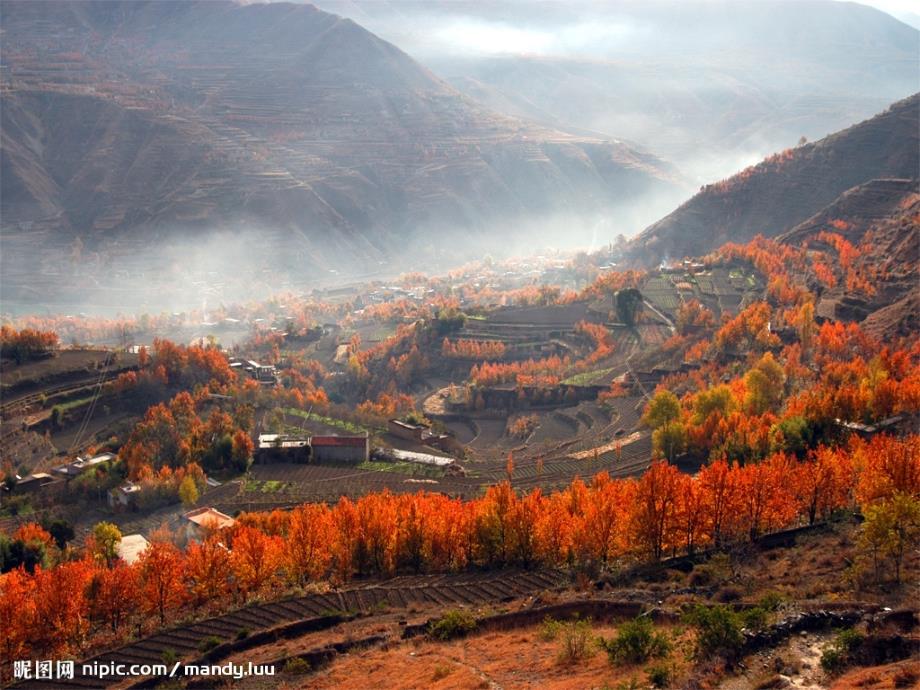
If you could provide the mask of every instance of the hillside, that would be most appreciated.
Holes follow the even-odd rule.
[[[498,112],[534,120],[550,126],[601,132],[642,143],[671,161],[700,184],[715,181],[805,137],[816,140],[866,118],[916,90],[917,30],[876,9],[861,4],[813,0],[716,3],[697,0],[648,0],[644,2],[543,1],[537,4],[495,0],[485,3],[420,3],[409,0],[317,0],[317,6],[349,17],[412,54],[455,87]]]
[[[918,120],[920,95],[897,102],[881,114],[821,140],[779,153],[724,181],[703,187],[700,192],[663,219],[645,229],[631,244],[629,252],[632,258],[645,265],[658,264],[661,260],[704,255],[727,241],[744,242],[758,234],[775,237],[806,221],[851,188],[878,178],[914,178],[918,169]]]
[[[778,238],[781,242],[794,246],[807,245],[832,256],[841,278],[839,284],[822,292],[817,305],[817,314],[827,318],[862,321],[867,331],[878,337],[908,336],[920,329],[920,296],[917,291],[916,270],[920,256],[920,192],[917,178],[873,180],[847,191],[826,208]],[[840,264],[849,262],[829,240],[827,233],[841,237],[853,247],[853,266],[856,271],[871,277],[869,290],[864,286],[848,284],[845,267]]]
[[[166,2],[3,3],[3,238],[13,263],[33,255],[30,238],[80,243],[105,257],[112,241],[128,239],[149,250],[149,239],[210,229],[243,226],[257,229],[265,252],[300,270],[329,265],[355,273],[375,269],[381,260],[444,252],[441,242],[454,230],[459,238],[498,241],[494,229],[520,227],[523,218],[549,215],[616,218],[640,210],[649,221],[651,199],[678,195],[673,170],[652,155],[600,137],[581,137],[495,114],[456,91],[392,45],[350,21],[303,4],[239,5],[229,2]]]

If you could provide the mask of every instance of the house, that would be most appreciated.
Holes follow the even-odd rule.
[[[280,462],[309,462],[311,455],[310,437],[306,436],[300,437],[277,434],[259,434],[254,455],[255,462],[259,463]]]
[[[19,479],[16,482],[13,491],[20,494],[27,493],[49,492],[60,488],[63,484],[62,480],[54,478],[50,474],[43,472],[38,472]]]
[[[80,475],[87,470],[99,465],[116,460],[117,456],[112,453],[105,453],[91,458],[84,458],[78,457],[75,461],[52,469],[53,472],[67,479],[71,479]]]
[[[312,436],[311,443],[313,457],[316,462],[361,462],[369,460],[369,440],[367,434],[355,436],[339,436],[335,435],[325,436]]]
[[[252,360],[243,360],[235,358],[229,359],[229,365],[232,370],[238,373],[242,372],[254,380],[266,385],[273,385],[277,383],[277,375],[276,368],[272,365],[264,365]]]
[[[201,541],[214,531],[234,526],[236,522],[233,518],[211,507],[202,507],[186,513],[182,516],[182,522],[185,527],[186,538],[190,541]]]
[[[129,481],[121,485],[110,490],[108,496],[108,503],[111,508],[124,508],[132,510],[136,509],[141,488],[139,485]]]
[[[842,430],[856,434],[865,439],[870,439],[880,433],[900,435],[906,433],[915,433],[917,425],[916,420],[904,415],[897,415],[886,418],[875,424],[870,425],[838,419],[835,419],[835,425]]]
[[[425,435],[430,432],[429,426],[422,424],[413,424],[396,419],[390,419],[388,422],[388,432],[397,437],[412,441],[422,443]]]
[[[136,562],[142,553],[146,550],[149,545],[148,540],[140,534],[131,534],[123,536],[116,549],[118,557],[124,561],[127,565],[131,565]]]

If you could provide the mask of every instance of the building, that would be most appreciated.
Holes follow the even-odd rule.
[[[13,491],[18,494],[23,494],[47,493],[58,489],[63,486],[63,481],[45,472],[37,472],[16,480]]]
[[[238,373],[240,372],[244,373],[249,377],[265,385],[273,385],[277,383],[277,375],[276,368],[272,365],[264,365],[252,360],[244,360],[233,358],[229,360],[229,365],[232,370]]]
[[[149,545],[148,540],[140,534],[132,534],[128,535],[124,535],[116,548],[117,556],[127,564],[131,565],[136,562]]]
[[[139,485],[129,481],[121,485],[110,490],[108,496],[108,503],[110,507],[117,509],[122,508],[130,510],[135,510],[138,505],[138,499],[141,489]]]
[[[58,467],[53,468],[52,472],[67,479],[71,479],[80,475],[85,471],[101,464],[117,460],[117,456],[112,453],[105,453],[91,458],[83,458],[79,457],[74,461]]]
[[[233,526],[236,522],[233,518],[213,508],[207,507],[202,507],[186,513],[182,516],[182,521],[188,541],[202,541],[210,534],[215,531]]]
[[[390,419],[388,422],[388,432],[393,435],[408,440],[423,443],[426,435],[430,434],[430,429],[427,425],[421,424],[413,424],[396,419]]]
[[[311,444],[313,459],[317,462],[363,462],[369,460],[369,440],[367,434],[357,436],[312,436]]]
[[[311,457],[311,439],[307,436],[299,437],[276,434],[259,434],[254,455],[255,462],[259,463],[284,462],[304,463],[309,461]]]
[[[454,444],[453,438],[447,434],[438,434],[432,431],[430,426],[426,424],[414,424],[396,419],[390,419],[388,422],[388,432],[396,437],[422,444],[439,448],[446,450],[450,450]]]

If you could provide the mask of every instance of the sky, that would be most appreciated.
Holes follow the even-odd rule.
[[[920,29],[920,2],[917,0],[861,0],[860,4],[867,5],[883,11],[916,28]]]

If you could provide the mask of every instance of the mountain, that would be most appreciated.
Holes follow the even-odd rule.
[[[735,0],[543,1],[492,0],[488,2],[389,0],[316,0],[319,6],[350,17],[406,50],[458,89],[499,112],[538,121],[549,126],[605,133],[641,143],[669,159],[700,184],[715,181],[773,152],[792,146],[803,136],[812,141],[866,118],[916,90],[918,30],[878,10],[854,3],[823,0],[763,0],[743,2]]]
[[[916,178],[920,169],[918,130],[920,126],[920,94],[893,104],[883,113],[816,142],[778,153],[724,181],[703,187],[699,193],[667,216],[647,228],[630,242],[628,253],[635,261],[647,265],[657,264],[661,260],[703,255],[728,241],[744,242],[759,234],[773,238],[806,221],[836,200],[844,192],[869,181],[884,178]]]
[[[406,268],[417,260],[536,241],[523,231],[529,218],[557,219],[566,223],[568,240],[589,240],[599,217],[631,224],[644,222],[683,193],[676,171],[656,156],[607,137],[572,134],[495,113],[455,90],[395,47],[352,22],[309,5],[171,1],[10,2],[0,4],[4,48],[2,56],[2,238],[6,295],[19,294],[30,274],[70,276],[85,273],[87,266],[72,265],[74,254],[94,259],[94,270],[111,270],[119,262],[149,255],[167,240],[199,238],[212,229],[249,230],[248,264],[263,260],[260,270],[286,269],[315,276],[333,269],[355,274],[376,271],[385,260]]]
[[[822,317],[862,322],[867,331],[881,337],[908,336],[916,334],[920,328],[920,291],[917,284],[917,268],[920,263],[920,180],[914,179],[885,179],[873,180],[848,190],[827,207],[778,238],[780,242],[796,246],[808,246],[825,252],[834,259],[841,279],[832,289],[820,289],[816,313]],[[821,236],[823,232],[841,236],[855,248],[853,263],[856,270],[871,277],[870,288],[847,284],[838,249]]]

